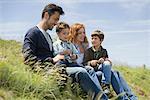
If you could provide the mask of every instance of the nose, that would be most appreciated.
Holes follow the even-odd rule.
[[[55,21],[54,26],[57,25],[57,21],[56,23]]]
[[[54,25],[57,25],[58,21],[55,21]]]
[[[92,42],[94,42],[94,39],[91,39]]]
[[[82,32],[82,35],[85,36],[85,32]]]

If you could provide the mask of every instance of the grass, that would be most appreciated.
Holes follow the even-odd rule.
[[[124,77],[127,81],[129,85],[137,96],[138,96],[139,100],[150,100],[150,87],[149,89],[150,85],[150,70],[142,67],[134,68],[123,66],[114,66],[114,70],[115,69],[122,73]]]
[[[21,52],[21,47],[22,47],[21,43],[11,40],[8,41],[4,40],[0,40],[0,100],[81,100],[82,98],[78,95],[73,95],[73,94],[70,88],[70,84],[69,82],[67,87],[64,91],[60,92],[58,87],[57,85],[57,81],[58,73],[55,73],[49,76],[46,76],[39,73],[35,73],[29,70],[27,66],[23,64],[23,58]],[[132,68],[127,66],[123,66],[119,65],[121,66],[113,66],[114,68],[115,69],[120,71],[129,84],[136,95],[138,96],[139,100],[150,100],[150,70],[142,68]]]
[[[7,100],[11,100],[9,99],[7,99],[7,91],[11,91],[11,92],[13,95],[10,94],[11,99],[13,100],[19,99],[20,97],[20,100],[43,100],[45,99],[54,100],[52,99],[57,100],[61,99],[64,100],[68,98],[74,98],[75,96],[67,92],[71,92],[68,90],[70,89],[62,91],[65,93],[61,93],[57,85],[57,80],[56,80],[59,75],[57,75],[58,73],[54,75],[48,76],[43,75],[39,73],[35,73],[29,70],[28,71],[28,66],[24,65],[23,62],[23,58],[21,54],[21,44],[15,41],[10,41],[0,40],[0,48],[1,46],[0,53],[0,88],[1,92],[0,93],[0,97],[5,99]]]

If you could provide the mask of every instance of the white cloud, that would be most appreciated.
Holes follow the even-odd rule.
[[[84,24],[90,26],[88,27],[93,28],[100,27],[105,29],[105,31],[107,31],[111,33],[140,33],[138,32],[150,33],[150,28],[147,27],[150,26],[150,20],[136,20],[126,21],[122,21],[118,22],[110,20],[105,20],[105,19],[103,20],[86,20],[85,19]],[[115,31],[116,30],[118,31]]]
[[[109,33],[150,33],[150,29],[144,29],[142,30],[126,30],[114,31],[106,31]]]
[[[145,12],[149,10],[145,8],[148,7],[150,3],[150,1],[148,0],[127,0],[127,1],[119,3],[119,6],[125,10],[127,14],[137,15],[141,16],[139,15],[143,13],[140,12]]]
[[[148,0],[133,0],[135,1],[131,0],[128,0],[126,1],[122,3],[121,2],[121,6],[127,9],[133,8],[138,9],[144,7],[150,3],[150,1]]]
[[[3,34],[1,33],[6,33],[13,32],[11,33],[16,32],[17,32],[20,31],[18,32],[25,30],[26,28],[31,26],[33,24],[29,22],[6,22],[8,23],[4,22],[4,23],[0,23],[0,33]]]
[[[66,10],[66,17],[68,17],[70,22],[71,18],[72,20],[76,19],[80,19],[86,17],[84,14],[80,14],[75,12],[67,12]]]
[[[106,2],[104,3],[117,2],[128,2],[132,0],[60,0],[62,1],[58,0],[54,0],[57,2],[66,3],[101,3]],[[134,0],[134,2],[140,2],[138,1],[146,2],[149,0],[142,1],[144,0]]]
[[[101,24],[99,23],[104,24],[108,24],[112,23],[112,21],[106,20],[86,20],[85,23],[88,24]]]
[[[148,20],[137,20],[131,21],[127,23],[127,24],[131,25],[129,24],[138,25],[150,25],[150,19],[146,19]]]
[[[66,4],[77,3],[105,3],[118,2],[122,3],[127,2],[138,2],[145,3],[150,1],[148,0],[133,0],[135,1],[129,0],[50,0],[52,1],[46,0],[25,0],[27,1],[23,0],[12,0],[14,1],[6,0],[1,0],[0,3],[40,3],[44,4],[51,3],[57,3],[61,4],[62,3]]]
[[[82,24],[86,24],[84,25],[88,27],[87,31],[88,30],[92,31],[96,29],[100,29],[101,31],[114,30],[115,26],[114,28],[114,22],[110,20],[100,19],[101,20],[95,19],[90,19],[92,20],[87,20],[81,21],[84,23]]]
[[[6,23],[0,23],[0,38],[8,40],[12,40],[23,41],[23,38],[27,30],[33,26],[32,23],[28,22],[6,22],[8,23],[4,22]]]
[[[1,0],[0,3],[48,3],[50,1],[46,0],[12,0],[14,1],[6,0]]]

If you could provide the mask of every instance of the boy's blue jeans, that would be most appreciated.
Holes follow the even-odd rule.
[[[119,97],[119,100],[129,100],[127,99],[133,100],[137,100],[137,98],[131,90],[130,88],[122,76],[118,71],[111,70],[111,64],[110,66],[107,62],[107,64],[103,65],[105,64],[99,66],[99,69],[101,70],[97,70],[96,74],[98,78],[99,81],[101,82],[105,82],[111,84],[112,84],[112,86],[117,95],[123,93],[125,93],[125,95]],[[93,69],[94,70],[91,66],[86,66],[86,68],[88,71],[89,72],[92,74],[92,72],[94,73]]]
[[[119,97],[119,100],[129,100],[127,99],[132,100],[137,100],[137,98],[132,92],[130,88],[122,76],[118,71],[113,71],[112,69],[111,74],[112,72],[111,77],[111,83],[113,88],[117,95],[123,93],[125,93],[125,95]]]
[[[118,95],[122,93],[124,93],[124,95],[122,95],[117,99],[122,100],[138,100],[134,93],[133,93],[128,85],[122,76],[118,71],[111,70],[111,81],[112,87],[116,94]],[[102,76],[103,76],[101,71],[97,71],[99,72],[96,72],[97,76],[98,76],[99,80],[102,80]]]
[[[85,66],[85,68],[91,72],[94,70],[95,70],[96,74],[97,75],[99,80],[102,80],[100,82],[104,83],[105,84],[111,84],[111,67],[112,67],[110,63],[107,61],[106,61],[102,64],[101,64],[96,68],[94,68],[90,66]]]
[[[102,73],[102,78],[101,82],[105,84],[110,84],[111,82],[111,69],[112,67],[109,61],[104,61],[104,63],[99,65],[98,69],[96,71],[98,75],[100,73],[97,71],[101,71]]]

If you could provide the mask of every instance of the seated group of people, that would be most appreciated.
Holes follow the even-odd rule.
[[[91,35],[91,41],[92,45],[93,46],[89,47],[89,43],[85,32],[85,28],[83,24],[79,23],[75,23],[70,27],[67,23],[63,22],[61,22],[57,23],[59,19],[60,15],[64,14],[62,8],[54,4],[48,4],[44,9],[42,13],[42,19],[39,23],[39,24],[29,30],[25,36],[23,47],[23,52],[25,63],[33,67],[35,63],[39,61],[42,62],[47,61],[54,65],[58,66],[61,65],[65,66],[67,75],[73,78],[75,82],[78,82],[83,90],[88,93],[92,93],[92,99],[95,100],[96,96],[101,93],[101,95],[100,99],[103,100],[108,100],[110,96],[110,86],[111,84],[113,89],[117,95],[118,95],[122,93],[124,94],[119,97],[120,100],[137,100],[137,98],[133,93],[123,78],[118,71],[116,71],[112,70],[112,62],[109,60],[107,50],[102,47],[102,43],[104,39],[104,33],[99,30],[95,30]],[[53,44],[51,37],[46,31],[49,29],[51,30],[56,24],[56,32],[58,36],[58,38]]]

